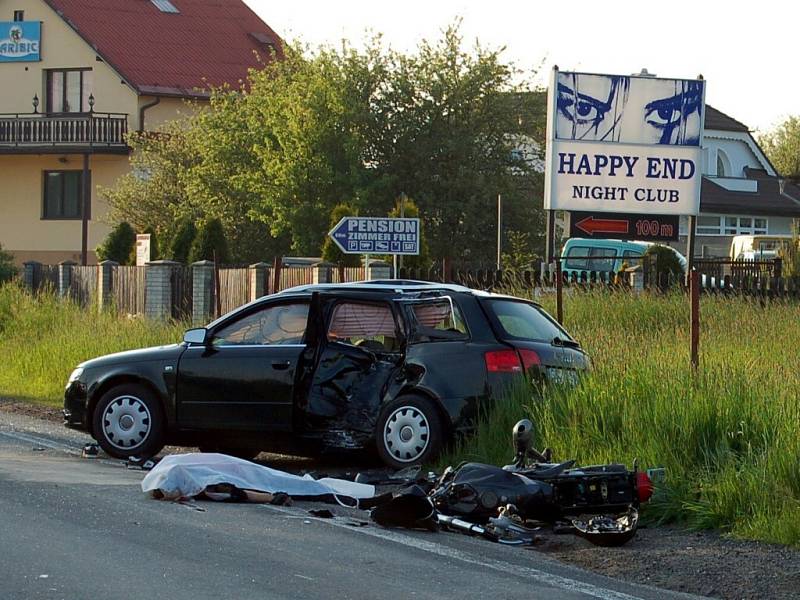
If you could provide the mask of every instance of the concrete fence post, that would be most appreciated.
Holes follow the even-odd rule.
[[[116,269],[119,265],[116,261],[106,260],[98,263],[98,281],[97,285],[98,299],[98,304],[99,310],[110,309],[112,302],[115,282],[114,277]]]
[[[214,288],[215,262],[207,260],[192,263],[192,323],[195,325],[205,325],[215,313]]]
[[[370,261],[367,270],[367,280],[376,280],[391,279],[391,266],[386,263],[378,261]]]
[[[78,264],[74,261],[69,260],[63,261],[58,265],[58,297],[65,298],[69,297],[73,279],[74,271],[74,267]]]
[[[313,284],[327,284],[332,283],[332,270],[334,266],[332,263],[324,262],[313,265],[312,270],[312,280]]]
[[[23,264],[23,282],[25,287],[32,292],[36,291],[41,278],[41,274],[42,264],[37,261],[28,261]]]
[[[249,294],[249,301],[253,301],[268,294],[268,284],[267,280],[269,265],[264,262],[259,262],[249,266],[248,270],[249,286],[248,284]]]
[[[146,318],[165,320],[172,317],[173,301],[173,287],[172,280],[174,269],[179,266],[178,262],[166,260],[147,262],[145,274],[146,283],[145,306],[145,314]]]

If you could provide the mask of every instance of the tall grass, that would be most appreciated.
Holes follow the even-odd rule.
[[[537,447],[552,446],[558,459],[577,458],[580,463],[631,462],[637,457],[643,467],[665,467],[667,476],[644,515],[655,520],[680,522],[694,528],[719,528],[750,538],[800,545],[800,306],[776,301],[765,305],[743,299],[701,299],[701,367],[695,374],[689,366],[689,320],[687,299],[681,294],[658,296],[598,292],[565,296],[565,326],[586,347],[595,368],[576,389],[545,389],[544,399],[519,386],[479,427],[477,435],[462,442],[443,460],[452,464],[464,459],[504,464],[511,460],[510,429],[519,418],[528,417],[536,424]],[[184,324],[153,322],[86,310],[46,295],[33,297],[11,284],[0,288],[0,395],[27,398],[55,405],[60,404],[66,377],[79,362],[101,354],[180,340]],[[550,313],[556,312],[553,297],[543,301]]]
[[[657,296],[601,292],[566,296],[564,311],[567,328],[583,345],[593,360],[593,372],[575,389],[546,389],[543,399],[535,399],[529,389],[517,389],[481,427],[480,436],[465,441],[447,460],[478,459],[501,463],[511,458],[510,426],[525,415],[535,423],[538,447],[551,446],[559,459],[577,458],[580,463],[631,462],[637,457],[642,467],[665,467],[667,476],[645,513],[652,520],[680,522],[692,528],[718,528],[749,538],[800,545],[800,344],[800,306],[777,302],[764,305],[744,299],[703,298],[701,302],[701,366],[696,374],[690,369],[688,300],[681,294]],[[554,299],[547,298],[544,306],[554,313]]]
[[[56,406],[63,404],[64,385],[71,371],[82,361],[101,355],[136,348],[176,342],[182,338],[183,324],[154,322],[139,318],[120,317],[114,313],[83,309],[72,303],[60,300],[49,294],[32,296],[13,284],[0,285],[0,396],[22,398]]]

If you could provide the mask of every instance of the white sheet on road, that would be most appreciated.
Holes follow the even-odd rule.
[[[358,499],[373,497],[375,492],[374,486],[331,478],[313,479],[309,474],[301,477],[226,455],[214,453],[190,453],[166,456],[146,475],[141,484],[142,490],[148,494],[158,489],[168,499],[188,498],[198,495],[211,485],[230,484],[238,488],[272,493],[283,492],[291,496],[322,496],[331,494]]]

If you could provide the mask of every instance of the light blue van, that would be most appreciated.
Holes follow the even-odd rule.
[[[594,239],[570,238],[564,246],[562,254],[562,272],[566,273],[569,280],[576,276],[579,280],[585,275],[588,280],[591,272],[606,274],[618,273],[623,267],[624,262],[628,268],[641,264],[641,257],[652,243],[648,242],[615,240],[611,239]],[[678,256],[685,270],[686,259],[678,252],[672,249]]]

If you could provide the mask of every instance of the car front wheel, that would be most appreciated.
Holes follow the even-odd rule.
[[[125,459],[133,456],[150,457],[158,453],[163,447],[164,418],[161,406],[152,393],[142,385],[126,384],[109,389],[98,402],[93,415],[93,433],[99,444],[107,454],[116,458]]]
[[[440,417],[434,405],[430,400],[421,396],[409,395],[400,397],[385,405],[380,414],[376,430],[376,444],[379,456],[385,464],[397,469],[429,462],[437,456],[442,446],[443,429]]]

